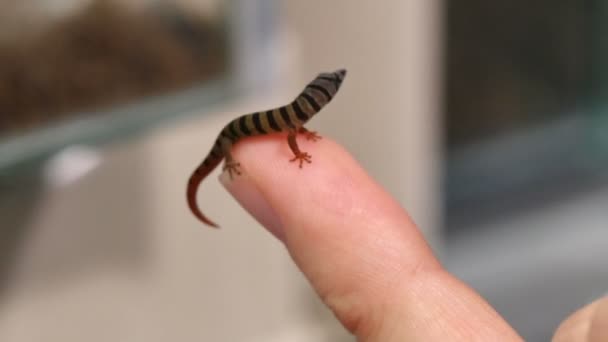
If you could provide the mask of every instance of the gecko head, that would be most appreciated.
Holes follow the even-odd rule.
[[[338,90],[343,82],[347,72],[346,69],[338,69],[332,73],[333,77],[337,80],[335,82],[336,90]]]
[[[347,73],[347,70],[345,69],[338,69],[333,73],[337,79],[338,78],[341,81],[343,81]]]
[[[332,72],[324,72],[320,73],[317,77],[322,77],[328,80],[332,79],[336,82],[341,83],[344,79],[347,73],[346,69],[339,69]]]
[[[330,73],[323,73],[319,75],[319,77],[323,77],[326,79],[331,79],[336,88],[336,90],[339,89],[345,77],[347,72],[346,69],[339,69],[335,71]]]

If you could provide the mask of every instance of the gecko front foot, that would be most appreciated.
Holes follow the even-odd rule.
[[[323,138],[319,135],[318,135],[316,131],[310,131],[303,129],[299,131],[301,132],[299,133],[304,134],[304,135],[307,140],[311,140],[314,142],[321,139]]]
[[[229,161],[226,161],[223,167],[223,171],[229,170],[228,171],[231,181],[233,178],[233,172],[237,175],[241,175],[240,167],[240,163],[232,161],[228,162]]]
[[[311,155],[306,152],[301,152],[297,154],[296,154],[294,158],[290,160],[290,162],[299,161],[299,168],[302,168],[303,162],[306,161],[307,163],[311,163]]]

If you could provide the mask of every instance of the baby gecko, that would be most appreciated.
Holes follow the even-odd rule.
[[[340,69],[330,73],[321,73],[305,87],[303,91],[290,104],[273,109],[243,115],[233,120],[224,127],[216,139],[211,150],[202,162],[193,172],[188,182],[187,189],[187,199],[189,207],[194,215],[204,223],[215,228],[219,227],[204,215],[197,206],[196,197],[198,187],[202,180],[210,174],[221,161],[225,158],[223,169],[228,171],[231,178],[233,174],[240,175],[240,164],[234,160],[230,152],[232,145],[241,139],[249,136],[269,134],[279,132],[287,132],[287,142],[295,157],[290,162],[298,161],[301,169],[304,162],[311,163],[311,155],[306,152],[302,152],[297,145],[296,138],[297,133],[304,134],[308,140],[315,141],[320,138],[315,132],[309,131],[302,126],[331,101],[339,89],[346,75],[346,69]]]

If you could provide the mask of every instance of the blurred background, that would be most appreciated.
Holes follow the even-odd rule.
[[[444,1],[385,1],[381,7],[368,2],[332,1],[283,2],[267,0],[0,0],[0,341],[353,341],[315,296],[280,244],[254,222],[213,179],[201,185],[199,203],[224,229],[215,232],[204,227],[189,213],[184,196],[187,177],[208,151],[220,127],[237,115],[287,103],[316,73],[346,67],[350,73],[338,97],[310,126],[346,146],[370,173],[407,208],[449,270],[482,293],[528,341],[547,341],[561,320],[573,310],[608,291],[608,110],[608,79],[607,4],[600,0],[580,0],[492,3],[480,0]]]

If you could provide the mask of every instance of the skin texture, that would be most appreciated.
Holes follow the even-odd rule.
[[[477,293],[443,269],[421,234],[408,215],[377,183],[373,181],[348,153],[338,145],[327,139],[314,143],[304,140],[300,147],[315,156],[314,163],[301,169],[289,163],[290,151],[280,134],[249,139],[235,146],[232,153],[241,163],[244,176],[231,179],[225,172],[220,178],[223,184],[245,209],[285,245],[294,261],[307,278],[318,294],[345,327],[362,341],[522,341],[521,337]],[[565,322],[557,333],[554,341],[596,341],[588,339],[590,328],[569,339],[570,334],[595,318],[598,311],[597,304],[578,320],[570,323]],[[595,326],[601,327],[603,320]]]

